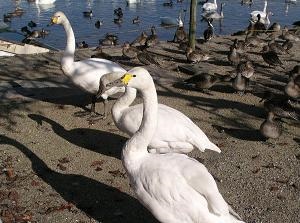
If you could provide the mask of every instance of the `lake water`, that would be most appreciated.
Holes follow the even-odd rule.
[[[44,39],[38,39],[42,42],[60,49],[64,48],[66,39],[64,29],[60,26],[45,27],[49,22],[52,15],[57,11],[63,11],[68,17],[75,32],[76,42],[86,41],[91,46],[96,46],[99,39],[103,38],[106,33],[114,33],[118,34],[120,43],[127,41],[131,41],[145,29],[149,32],[149,28],[153,25],[157,26],[158,35],[161,40],[169,40],[173,38],[175,28],[165,28],[160,25],[160,17],[163,16],[177,17],[180,10],[187,10],[184,21],[186,29],[188,29],[189,9],[189,1],[183,0],[183,3],[178,3],[174,0],[173,7],[164,7],[162,4],[168,0],[141,0],[141,4],[131,4],[127,6],[125,0],[115,0],[111,1],[107,0],[56,0],[55,4],[40,6],[34,3],[28,3],[27,0],[0,0],[0,10],[3,14],[14,11],[15,7],[20,7],[26,11],[21,17],[14,17],[10,25],[11,29],[19,31],[21,27],[25,26],[31,20],[37,23],[36,29],[44,28],[52,32]],[[224,19],[220,21],[214,21],[215,32],[218,34],[229,34],[245,28],[248,24],[249,14],[252,10],[263,10],[264,1],[260,0],[254,0],[251,8],[246,5],[241,5],[239,0],[225,0],[224,12]],[[295,21],[300,19],[300,0],[295,4],[286,4],[284,0],[273,0],[268,2],[268,10],[272,11],[274,15],[270,17],[271,23],[278,22],[282,25],[290,25]],[[124,15],[122,25],[113,24],[113,10],[119,7],[122,7]],[[201,7],[199,4],[197,16],[197,37],[202,36],[203,31],[206,27],[206,23],[201,21]],[[19,40],[24,37],[13,33],[1,32],[0,38]],[[82,11],[94,10],[92,19],[84,18]],[[103,26],[98,30],[94,25],[96,20],[103,20]],[[140,16],[141,24],[132,24],[132,19],[137,16]],[[221,3],[217,0],[218,5]]]

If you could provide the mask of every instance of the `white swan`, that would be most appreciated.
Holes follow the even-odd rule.
[[[230,208],[218,190],[217,185],[213,177],[208,171],[203,164],[183,154],[172,153],[162,154],[154,154],[148,153],[147,148],[157,130],[156,126],[159,115],[156,90],[150,74],[144,68],[136,67],[131,70],[121,79],[123,83],[138,90],[143,99],[143,113],[142,124],[138,130],[124,145],[122,151],[122,162],[130,181],[130,185],[136,194],[139,201],[162,223],[243,223],[239,219],[238,215]],[[169,125],[164,128],[173,129],[174,125]]]
[[[220,9],[220,13],[219,13],[216,11],[207,11],[202,14],[202,16],[206,18],[207,19],[209,19],[210,18],[215,20],[224,18],[223,8],[224,8],[225,3],[221,3]]]
[[[261,18],[260,21],[262,23],[266,26],[266,28],[270,25],[270,21],[269,16],[274,14],[271,12],[267,12],[267,14],[265,18]]]
[[[250,13],[251,20],[256,21],[257,21],[257,15],[260,14],[261,16],[261,18],[265,18],[267,14],[266,15],[267,5],[268,4],[266,0],[264,3],[264,6],[263,11],[257,11],[259,10],[253,11]]]
[[[202,153],[206,148],[218,152],[222,152],[219,148],[209,140],[205,133],[186,116],[177,110],[162,104],[158,104],[158,123],[157,128],[149,146],[149,152],[154,153],[166,153],[171,152],[186,153],[191,152],[194,148],[198,148]],[[112,115],[115,125],[122,131],[131,136],[137,131],[141,124],[142,120],[143,104],[139,104],[132,106],[130,106],[136,97],[136,90],[127,86],[126,88],[125,94],[116,101],[112,108]],[[107,89],[108,83],[112,82],[124,74],[125,73],[114,73],[103,75],[100,80],[100,86],[99,95],[103,91]],[[172,128],[168,127],[172,124]]]
[[[87,92],[93,95],[92,102],[91,112],[95,113],[96,92],[98,92],[99,86],[100,77],[104,74],[112,72],[127,72],[121,66],[111,61],[103,59],[95,58],[90,58],[82,61],[74,62],[75,43],[75,39],[73,31],[69,21],[63,12],[56,12],[51,19],[51,24],[59,24],[63,26],[67,35],[67,44],[61,60],[61,67],[65,75],[77,86]],[[112,93],[114,94],[118,92],[123,91],[124,93],[124,88],[114,88],[107,94],[102,95],[108,97]],[[104,109],[106,112],[106,108],[104,105]],[[107,99],[104,96],[103,99]],[[104,117],[106,115],[104,112]]]
[[[36,0],[36,4],[52,4],[57,0]]]
[[[217,9],[217,4],[216,0],[214,0],[214,3],[207,3],[203,4],[202,9],[205,11],[216,11]]]

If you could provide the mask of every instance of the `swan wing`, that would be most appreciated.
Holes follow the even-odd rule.
[[[201,129],[196,125],[186,116],[182,113],[177,110],[163,104],[159,104],[158,109],[158,119],[157,128],[155,133],[150,143],[150,147],[154,149],[162,149],[163,153],[172,152],[187,153],[193,150],[194,147],[198,148],[199,150],[203,152],[208,149],[218,152],[222,152],[216,145],[212,143]],[[137,131],[141,123],[142,118],[143,106],[142,104],[138,104],[130,107],[122,111],[122,115],[120,119],[116,122],[117,127],[131,136]],[[167,127],[172,125],[172,128]]]
[[[119,65],[111,61],[103,59],[96,58],[92,58],[86,60],[75,62],[73,67],[72,65],[71,69],[72,69],[70,73],[71,73],[70,78],[74,84],[78,86],[84,90],[90,92],[88,93],[96,94],[99,88],[99,81],[101,76],[107,73],[116,72],[126,72],[126,70],[124,69]]]

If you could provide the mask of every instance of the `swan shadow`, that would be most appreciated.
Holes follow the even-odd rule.
[[[226,128],[221,126],[215,125],[211,125],[220,132],[224,132],[232,137],[243,140],[250,141],[265,141],[265,138],[261,135],[259,130],[250,129],[232,128]]]
[[[147,223],[156,222],[154,218],[150,214],[136,199],[122,192],[118,189],[107,185],[90,178],[84,176],[73,174],[65,174],[57,172],[49,168],[46,163],[28,148],[16,140],[0,134],[0,144],[4,144],[13,146],[19,150],[31,161],[33,172],[62,196],[62,198],[68,202],[72,203],[79,209],[84,212],[88,216],[99,221],[115,223],[122,222],[130,223],[147,222]]]
[[[34,121],[41,127],[43,122],[50,124],[53,131],[55,133],[62,138],[73,144],[78,146],[82,148],[88,149],[92,151],[100,153],[104,155],[114,157],[120,160],[121,150],[123,145],[127,139],[119,135],[108,132],[104,132],[104,131],[87,128],[79,128],[68,130],[58,123],[44,116],[36,114],[29,114],[28,117]]]

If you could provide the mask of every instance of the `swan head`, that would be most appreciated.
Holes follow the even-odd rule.
[[[141,67],[136,67],[123,74],[122,77],[106,85],[106,88],[125,86],[126,86],[137,89],[138,90],[144,90],[148,88],[153,81],[151,76],[149,72],[145,69]]]
[[[63,12],[59,11],[55,13],[51,18],[50,25],[55,24],[63,24],[67,19],[67,18]]]

